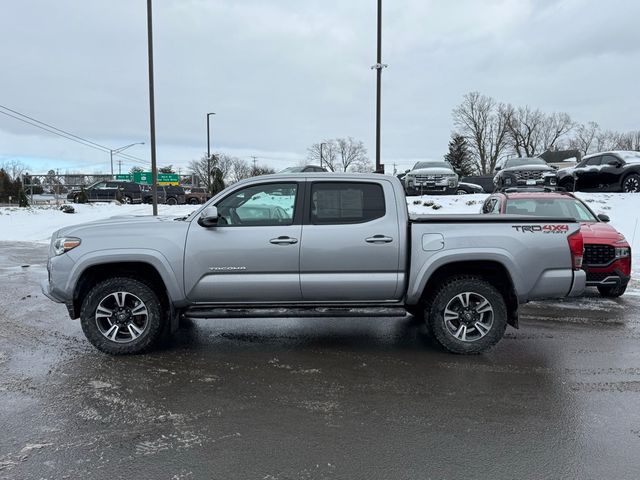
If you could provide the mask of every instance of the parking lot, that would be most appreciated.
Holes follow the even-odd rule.
[[[64,306],[53,304],[40,294],[38,281],[45,274],[46,246],[3,243],[0,325],[0,478],[137,478],[251,478],[268,479],[309,478],[637,478],[637,458],[640,451],[640,299],[635,288],[619,300],[604,300],[592,294],[580,299],[530,304],[522,310],[520,330],[509,329],[504,340],[489,354],[467,357],[450,355],[437,348],[414,318],[221,320],[192,323],[150,355],[113,358],[99,353],[85,341],[77,321],[68,320]]]

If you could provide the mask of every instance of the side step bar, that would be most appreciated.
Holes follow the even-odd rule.
[[[403,317],[408,312],[402,307],[372,307],[367,307],[258,307],[250,308],[234,307],[191,307],[184,311],[183,317],[193,319],[228,318],[280,318],[303,317]]]

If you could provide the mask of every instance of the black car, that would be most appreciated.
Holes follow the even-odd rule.
[[[278,173],[287,173],[320,172],[328,172],[324,167],[313,165],[306,165],[304,166],[300,166],[288,167]]]
[[[575,167],[558,170],[558,182],[560,186],[569,191],[595,191],[640,193],[640,152],[632,151],[612,151],[585,156]]]
[[[495,168],[495,174],[493,182],[496,190],[513,187],[548,187],[555,188],[557,185],[557,172],[555,168],[550,166],[541,158],[509,158]]]
[[[157,186],[157,200],[159,204],[176,205],[186,203],[186,192],[182,186],[174,186],[169,185],[165,186]],[[143,203],[147,203],[149,204],[153,203],[152,187],[147,185],[142,186]]]
[[[476,184],[463,182],[458,182],[458,188],[456,192],[457,195],[474,194],[481,194],[486,192],[482,186]]]
[[[116,181],[99,181],[85,188],[87,200],[91,202],[108,202],[117,200],[129,204],[137,204],[142,203],[142,194],[140,185],[132,182]],[[81,189],[74,189],[67,195],[67,199],[77,203],[81,194]]]

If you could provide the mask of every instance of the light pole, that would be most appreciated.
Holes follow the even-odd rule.
[[[211,168],[210,163],[211,159],[210,144],[210,116],[215,114],[215,112],[211,112],[206,114],[207,126],[207,189],[210,190],[211,182]]]
[[[382,0],[378,0],[377,17],[377,63],[370,68],[376,70],[377,78],[376,101],[376,173],[382,173],[383,167],[380,161],[380,134],[381,112],[381,85],[382,69],[387,68],[388,65],[382,63]]]
[[[110,149],[110,157],[111,169],[111,173],[112,177],[114,175],[113,160],[113,155],[121,152],[133,146],[138,145],[144,145],[144,142],[137,142],[115,149]]]
[[[327,144],[325,143],[320,143],[320,167],[323,167],[323,146]]]
[[[154,76],[153,59],[153,45],[152,22],[152,0],[147,0],[147,22],[148,44],[148,77],[149,83],[150,129],[152,180],[152,199],[153,205],[152,212],[155,217],[158,214],[157,201],[157,173],[156,150],[155,112]]]

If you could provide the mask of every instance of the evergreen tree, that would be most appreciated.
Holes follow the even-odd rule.
[[[461,177],[475,174],[477,170],[469,151],[466,139],[461,135],[453,132],[449,145],[449,151],[443,158],[449,163],[457,174]]]

